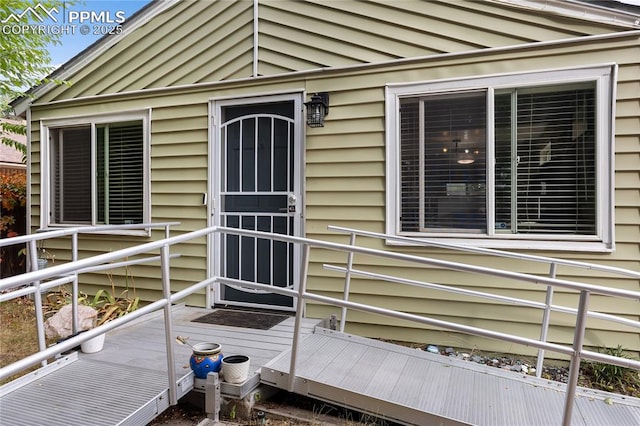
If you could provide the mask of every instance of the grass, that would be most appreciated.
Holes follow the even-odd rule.
[[[9,301],[0,303],[0,367],[4,367],[38,351],[38,340],[36,330],[36,325],[34,304],[32,300],[26,297],[23,297]],[[0,384],[8,382],[20,376],[20,374],[4,379]],[[30,371],[38,367],[33,367]]]

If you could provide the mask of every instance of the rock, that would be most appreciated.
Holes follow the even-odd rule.
[[[66,338],[72,334],[72,305],[66,305],[44,323],[45,333],[46,337],[50,339],[57,338]],[[96,325],[98,312],[93,308],[83,305],[78,305],[78,331],[82,331],[90,329]]]
[[[428,345],[426,349],[427,351],[431,353],[435,353],[437,354],[439,353],[439,349],[438,346],[432,345]]]

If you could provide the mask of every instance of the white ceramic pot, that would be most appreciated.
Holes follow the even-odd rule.
[[[222,360],[222,373],[224,381],[229,383],[236,384],[242,383],[247,380],[250,363],[250,358],[245,355],[230,355],[224,357]]]
[[[81,349],[83,353],[95,353],[100,351],[103,349],[105,338],[105,333],[103,333],[82,343],[81,344]]]

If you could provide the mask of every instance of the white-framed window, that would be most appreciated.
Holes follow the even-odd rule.
[[[386,87],[387,165],[387,234],[430,239],[445,239],[465,244],[498,248],[597,251],[613,250],[613,117],[615,65],[598,66],[408,84],[391,84]]]
[[[44,121],[41,126],[43,139],[49,142],[42,145],[43,193],[43,227],[97,225],[114,225],[148,223],[150,219],[148,188],[149,115],[146,111],[115,115],[53,120]]]

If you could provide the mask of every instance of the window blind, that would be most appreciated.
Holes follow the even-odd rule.
[[[486,229],[486,198],[485,194],[486,170],[486,93],[482,91],[428,96],[403,99],[400,104],[401,162],[401,230],[407,232],[419,232],[427,230],[435,232],[479,232]]]
[[[91,223],[91,132],[89,126],[74,128],[66,128],[54,133],[54,171],[57,176],[54,193],[54,217],[61,223]]]
[[[96,126],[97,146],[97,182],[98,194],[97,198],[98,216],[98,222],[112,224],[143,223],[143,128],[141,122],[132,122],[102,125]]]
[[[97,223],[108,224],[143,223],[144,181],[144,142],[142,121],[102,124],[95,125],[95,140],[92,140],[91,125],[52,129],[51,134],[52,139],[53,223],[70,224],[91,224],[96,216]],[[95,182],[95,194],[91,191]]]
[[[419,143],[420,139],[419,134],[419,101],[415,98],[402,100],[400,104],[400,131],[401,135],[400,160],[401,167],[400,172],[401,176],[400,189],[401,216],[400,220],[401,226],[401,230],[407,232],[416,232],[420,230],[421,224],[419,213],[420,199],[420,156]]]
[[[595,230],[596,213],[595,150],[594,126],[595,120],[595,88],[590,84],[586,85],[544,87],[533,90],[513,90],[508,93],[500,93],[496,97],[496,229],[509,233],[578,234],[593,234]]]

